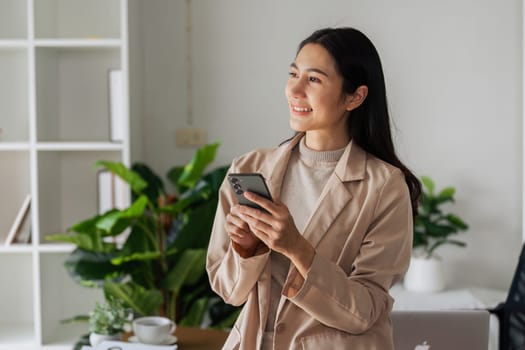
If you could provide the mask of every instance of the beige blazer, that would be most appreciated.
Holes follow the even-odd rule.
[[[401,278],[408,267],[412,244],[412,216],[409,192],[402,173],[399,169],[367,153],[351,141],[336,166],[319,199],[317,208],[308,220],[303,234],[315,248],[316,253],[306,279],[291,265],[277,310],[274,339],[274,349],[321,349],[382,350],[393,349],[392,330],[390,317],[393,301],[388,292],[390,287]],[[212,287],[228,304],[244,306],[222,349],[259,349],[267,318],[270,288],[270,276],[269,251],[244,260],[233,248],[224,227],[225,217],[235,200],[226,180],[221,187],[218,207],[207,255],[207,269]],[[254,151],[234,160],[230,172],[259,172],[265,177],[272,195],[279,197],[282,182],[291,151],[303,135],[299,134],[286,144],[274,149]]]

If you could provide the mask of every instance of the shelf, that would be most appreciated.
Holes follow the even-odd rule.
[[[84,39],[38,39],[34,42],[36,47],[63,48],[63,47],[80,48],[117,48],[121,45],[121,41],[118,39],[107,39],[88,38]]]
[[[30,147],[28,143],[18,142],[0,142],[0,151],[28,151]]]
[[[37,118],[37,141],[54,142],[60,141],[77,142],[90,141],[107,142],[110,138],[109,90],[109,70],[120,68],[120,53],[118,49],[108,48],[36,48],[36,82]]]
[[[123,145],[121,143],[105,142],[59,142],[61,143],[53,142],[41,142],[37,144],[37,150],[44,151],[119,151],[123,149]]]
[[[0,90],[0,127],[2,130],[0,134],[0,140],[4,142],[13,142],[28,141],[29,137],[28,80],[27,66],[28,62],[26,50],[20,49],[12,49],[8,50],[0,50]]]
[[[53,253],[69,253],[73,251],[76,247],[76,245],[63,243],[64,244],[52,243],[45,243],[45,242],[38,246],[38,251],[45,254],[46,253],[50,254]]]
[[[27,12],[26,1],[16,0],[1,0],[2,9],[0,12],[0,39],[9,38],[9,39],[16,38],[24,38],[27,34],[27,25],[26,14]]]
[[[16,243],[8,246],[2,245],[0,245],[0,253],[19,254],[31,254],[33,250],[31,245],[29,244],[16,244]]]
[[[28,41],[26,40],[13,40],[15,39],[8,40],[0,39],[0,49],[14,49],[27,48],[28,46]]]
[[[45,238],[51,234],[65,233],[73,224],[93,216],[98,212],[98,175],[95,163],[100,160],[129,163],[129,123],[128,0],[0,0],[0,184],[0,276],[7,277],[9,283],[0,288],[0,350],[70,350],[80,337],[88,332],[87,323],[62,324],[62,320],[89,313],[97,301],[103,301],[103,290],[84,287],[76,283],[62,264],[76,245],[50,241]],[[29,194],[31,200],[25,228],[31,228],[31,243],[4,243]],[[120,90],[111,89],[112,95],[120,99],[110,100],[110,71],[121,70]],[[111,122],[110,108],[120,107],[121,114]],[[19,242],[27,242],[26,238],[23,230]],[[112,138],[112,131],[125,131]],[[119,100],[123,105],[109,104]]]

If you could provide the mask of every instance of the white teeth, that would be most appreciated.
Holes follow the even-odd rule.
[[[293,110],[299,112],[308,112],[313,110],[311,108],[299,107],[293,106]]]

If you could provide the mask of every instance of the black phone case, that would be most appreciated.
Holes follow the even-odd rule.
[[[270,200],[272,200],[270,192],[262,175],[258,173],[232,173],[228,175],[228,180],[234,192],[239,204],[261,209],[258,205],[250,201],[244,197],[243,193],[246,191],[252,192],[262,196]]]

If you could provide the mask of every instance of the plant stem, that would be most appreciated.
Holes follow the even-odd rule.
[[[176,319],[176,309],[177,297],[177,293],[167,291],[167,292],[172,295],[167,297],[169,301],[168,304],[168,316],[171,320],[175,321]]]

